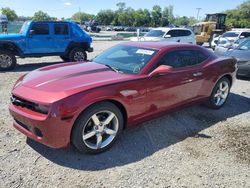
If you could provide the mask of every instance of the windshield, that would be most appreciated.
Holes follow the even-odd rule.
[[[31,22],[28,21],[24,22],[24,23],[21,28],[19,33],[21,34],[25,34],[27,31],[29,27],[30,23]]]
[[[232,32],[229,32],[225,33],[221,36],[224,37],[238,37],[239,35],[239,33]]]
[[[239,49],[242,50],[250,50],[250,40],[247,40],[243,42],[239,45]]]
[[[157,52],[157,50],[142,48],[132,46],[122,45],[118,45],[116,46],[111,48],[101,54],[94,59],[93,60],[94,62],[112,67],[117,70],[121,73],[132,74],[138,74],[143,68],[152,58]]]
[[[163,37],[165,33],[164,31],[160,30],[152,30],[148,32],[145,36],[146,37]]]

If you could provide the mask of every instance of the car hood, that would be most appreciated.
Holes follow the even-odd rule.
[[[131,75],[118,73],[111,70],[103,65],[92,62],[85,63],[73,63],[59,64],[41,68],[31,72],[18,81],[12,92],[15,95],[23,98],[29,100],[36,102],[42,101],[44,103],[51,103],[71,95],[98,87],[116,83],[133,79],[136,75]]]
[[[3,40],[14,40],[22,38],[24,36],[21,34],[0,34],[0,41]]]

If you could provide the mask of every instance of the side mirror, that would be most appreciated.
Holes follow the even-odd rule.
[[[165,35],[165,38],[171,38],[171,35],[167,34],[169,35]]]
[[[243,39],[245,38],[245,36],[241,36],[238,38]]]
[[[35,31],[34,30],[30,30],[29,32],[29,36],[32,37],[35,33]]]
[[[173,68],[173,67],[165,65],[161,65],[158,67],[148,75],[151,76],[157,76],[164,75],[171,72]]]

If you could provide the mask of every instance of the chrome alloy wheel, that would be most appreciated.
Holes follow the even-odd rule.
[[[219,85],[219,86],[216,92],[215,93],[214,98],[214,102],[216,106],[222,106],[225,102],[228,96],[230,87],[229,86],[228,82],[224,81],[222,81]]]
[[[119,122],[117,117],[113,112],[109,111],[101,111],[92,115],[84,126],[82,134],[82,138],[87,147],[91,148],[92,149],[100,149],[105,147],[111,143],[114,139],[115,138],[118,131],[119,126]]]
[[[10,56],[6,54],[1,54],[0,57],[0,67],[3,68],[9,68],[12,64],[12,60]]]
[[[76,52],[75,53],[73,59],[74,57],[74,61],[84,61],[85,60],[85,56],[84,52],[78,51]]]

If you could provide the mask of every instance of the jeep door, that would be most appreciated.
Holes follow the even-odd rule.
[[[70,33],[69,24],[67,23],[57,23],[53,24],[53,36],[55,43],[54,41],[54,46],[55,52],[57,52],[61,53],[65,52],[65,51],[67,47],[70,42]]]
[[[37,22],[39,23],[33,23],[31,26],[29,34],[28,32],[27,44],[27,48],[25,52],[27,54],[47,54],[52,53],[55,51],[54,48],[54,42],[52,37],[51,32],[50,24],[46,23],[41,23]]]

